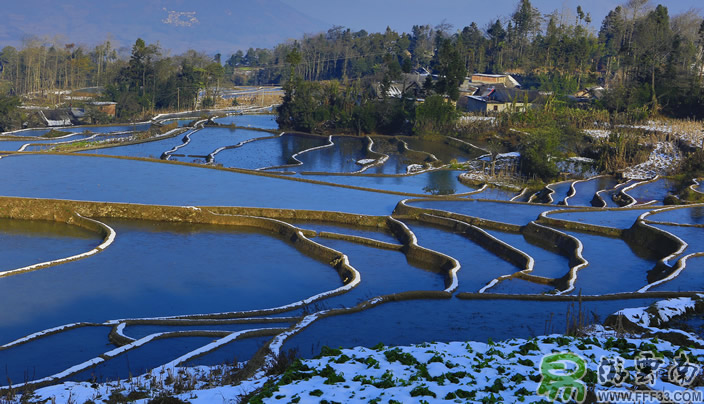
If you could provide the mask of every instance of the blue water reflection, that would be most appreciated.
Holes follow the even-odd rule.
[[[6,196],[13,196],[173,205],[218,206],[251,206],[294,209],[335,210],[344,212],[377,215],[385,215],[391,213],[401,197],[329,186],[324,186],[283,179],[171,164],[83,156],[47,155],[6,156],[0,160],[0,172],[9,173],[0,186],[0,193]]]

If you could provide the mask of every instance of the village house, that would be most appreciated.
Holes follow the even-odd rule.
[[[52,109],[39,109],[37,113],[40,123],[48,127],[56,127],[69,126],[79,124],[93,124],[91,111],[96,111],[115,118],[117,102],[89,102],[83,107],[75,107]]]
[[[513,88],[521,86],[519,82],[514,78],[510,75],[506,74],[484,74],[476,73],[471,76],[471,83],[474,83],[475,85],[488,84],[500,84],[507,88]]]
[[[529,109],[540,95],[537,91],[524,91],[517,88],[507,88],[500,83],[495,85],[481,85],[473,95],[461,95],[457,103],[458,109],[465,112],[470,112],[486,114],[497,113],[505,111],[513,111],[520,112]]]
[[[115,117],[116,113],[116,109],[117,103],[115,102],[95,101],[87,104],[87,108],[99,111],[111,117]]]
[[[593,100],[602,99],[603,95],[606,90],[600,86],[596,86],[580,90],[572,95],[568,95],[568,99],[575,102],[592,102]]]
[[[399,81],[395,81],[390,84],[386,92],[385,96],[391,98],[401,98],[402,94],[405,94],[406,98],[419,99],[423,98],[423,86],[417,75],[411,74],[405,74],[403,79]],[[375,83],[374,88],[377,98],[383,98],[382,88],[381,83]]]
[[[56,127],[67,126],[72,125],[72,121],[73,117],[71,113],[70,109],[45,109],[41,110],[38,110],[38,114],[43,123],[48,127]]]

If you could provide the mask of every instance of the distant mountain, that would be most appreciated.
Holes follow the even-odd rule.
[[[78,0],[23,0],[4,3],[0,25],[0,48],[7,45],[20,46],[23,39],[32,37],[47,38],[57,37],[61,42],[94,45],[100,43],[109,38],[115,47],[124,46],[129,47],[140,37],[148,43],[159,42],[163,49],[170,49],[174,55],[189,49],[211,53],[221,52],[225,58],[239,49],[246,51],[249,47],[267,48],[290,39],[300,38],[304,33],[312,33],[327,30],[330,25],[302,13],[279,0],[211,0],[194,2],[185,0],[114,0],[110,1]]]

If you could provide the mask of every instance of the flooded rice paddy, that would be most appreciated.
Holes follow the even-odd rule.
[[[581,307],[596,322],[622,308],[648,305],[658,298],[644,291],[702,292],[704,206],[662,208],[672,184],[665,178],[639,184],[625,191],[637,205],[655,200],[653,205],[622,209],[613,197],[629,186],[610,176],[553,184],[552,204],[508,202],[522,191],[466,186],[458,180],[460,171],[444,168],[447,163],[473,160],[482,152],[456,148],[451,141],[431,142],[419,139],[281,134],[272,115],[233,115],[215,120],[221,126],[189,127],[157,140],[65,153],[4,153],[0,159],[0,258],[0,294],[3,304],[14,308],[0,312],[0,367],[13,385],[55,376],[49,383],[65,380],[103,380],[130,377],[170,363],[191,366],[246,362],[275,339],[306,358],[318,354],[322,346],[346,347],[438,341],[503,339],[566,331],[566,312],[574,313],[577,295],[593,297]],[[641,241],[625,234],[645,212],[646,222],[688,243],[670,258],[663,273],[660,261],[672,252],[658,248],[658,238]],[[66,129],[79,134],[62,139],[0,140],[0,150],[14,151],[28,143],[84,140],[83,129],[106,134],[135,130],[135,125]],[[40,137],[47,132],[46,128],[15,133],[10,136]],[[611,209],[600,209],[598,194]],[[411,164],[422,172],[406,175]],[[179,127],[193,121],[179,118]]]
[[[617,178],[612,176],[599,176],[588,180],[574,182],[573,186],[576,191],[574,195],[568,197],[567,202],[569,206],[584,206],[589,207],[593,206],[600,207],[604,207],[595,201],[594,200],[597,192],[603,190],[611,189],[620,183]]]

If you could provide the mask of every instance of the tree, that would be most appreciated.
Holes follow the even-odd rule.
[[[415,134],[444,134],[453,129],[457,121],[459,114],[453,105],[444,101],[443,97],[439,95],[432,95],[425,98],[425,101],[416,108],[415,123],[413,130]]]
[[[459,87],[464,80],[467,72],[463,61],[457,49],[449,39],[444,39],[436,55],[434,68],[438,71],[440,77],[435,86],[436,91],[441,94],[445,94],[451,99],[455,101],[459,98]]]
[[[471,72],[484,71],[484,67],[483,63],[484,57],[484,53],[483,48],[486,40],[475,22],[472,22],[469,27],[464,27],[459,37],[458,43],[461,43],[463,48],[459,50],[464,51],[465,59],[465,66],[467,70]]]
[[[506,32],[503,28],[501,22],[497,19],[495,23],[489,26],[489,27],[486,31],[489,38],[490,46],[488,50],[490,62],[489,70],[493,72],[501,72],[503,68],[502,60],[503,48],[505,44]]]
[[[414,25],[412,28],[412,32],[409,50],[412,55],[412,59],[416,66],[420,66],[422,67],[427,66],[432,58],[433,50],[433,42],[434,32],[429,25]]]
[[[669,52],[672,42],[672,33],[670,27],[668,11],[666,7],[658,5],[655,10],[648,13],[645,19],[639,21],[634,32],[635,40],[639,52],[638,57],[642,64],[650,67],[650,78],[651,102],[652,111],[657,111],[658,105],[656,91],[656,70],[660,69],[664,63]]]
[[[602,45],[604,50],[604,56],[606,60],[607,79],[611,72],[619,67],[619,62],[621,53],[626,44],[626,21],[620,6],[609,12],[602,24],[599,34],[599,41]]]
[[[157,103],[157,83],[158,79],[157,68],[163,69],[167,67],[166,63],[156,63],[160,53],[159,45],[148,45],[139,37],[133,46],[130,59],[126,65],[122,67],[111,83],[107,85],[105,93],[108,100],[118,102],[117,113],[119,117],[131,117],[148,109],[153,110]]]
[[[0,132],[7,131],[16,128],[19,122],[19,112],[18,108],[21,103],[19,97],[0,94]]]
[[[527,46],[530,39],[540,30],[541,20],[541,13],[534,7],[533,7],[529,0],[520,0],[515,12],[512,16],[512,20],[514,24],[515,41],[516,41],[519,47],[518,57],[522,59],[524,50]]]
[[[293,79],[296,67],[300,64],[302,60],[302,56],[298,48],[294,47],[286,56],[285,63],[289,65],[290,71],[289,80]]]
[[[521,157],[521,169],[523,173],[530,176],[534,175],[547,182],[556,177],[558,173],[558,169],[555,161],[557,156],[560,140],[559,129],[550,127],[546,127],[535,131],[535,133],[525,135],[521,142],[522,146]]]

